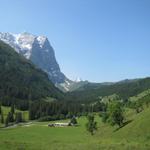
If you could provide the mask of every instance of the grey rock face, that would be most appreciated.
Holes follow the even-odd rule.
[[[45,38],[45,40],[42,45],[40,45],[38,40],[36,39],[38,38],[36,38],[33,43],[32,46],[32,52],[30,58],[31,61],[43,70],[48,73],[48,74],[50,78],[53,82],[53,83],[57,84],[55,83],[61,83],[65,82],[66,78],[64,74],[61,72],[58,64],[55,57],[54,51],[49,42],[47,38]]]
[[[48,73],[50,80],[55,84],[59,84],[67,82],[65,81],[70,81],[70,80],[66,78],[64,74],[61,72],[58,64],[56,60],[54,51],[48,40],[45,36],[36,36],[29,33],[14,34],[10,33],[1,33],[0,31],[0,40],[1,40],[8,44],[16,50],[16,52],[20,53],[21,54],[28,59],[30,59],[35,65],[43,70]]]

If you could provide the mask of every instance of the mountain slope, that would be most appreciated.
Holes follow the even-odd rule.
[[[35,100],[40,99],[47,96],[56,98],[61,99],[63,95],[50,81],[48,78],[47,74],[45,73],[41,70],[35,67],[31,62],[27,60],[22,56],[14,51],[15,50],[3,42],[1,40],[0,42],[0,91],[0,95],[1,99],[2,99],[6,97],[10,97],[10,99],[17,98],[15,99]]]
[[[56,83],[56,87],[57,87],[63,91],[64,92],[68,92],[75,91],[82,88],[84,85],[88,84],[88,81],[82,81],[78,82],[74,81],[67,81],[66,79],[65,83],[57,84]]]
[[[14,34],[10,33],[1,33],[0,31],[0,40],[1,40],[8,44],[15,49],[15,51],[19,53],[25,57],[26,58],[30,60],[37,66],[47,73],[51,81],[55,84],[64,83],[70,80],[66,78],[66,77],[60,70],[60,68],[56,60],[54,51],[48,40],[45,36],[36,36],[29,33]]]
[[[133,121],[119,130],[115,133],[115,137],[120,138],[131,139],[136,141],[137,140],[143,139],[143,141],[149,140],[150,142],[150,116],[149,118],[150,114],[150,109],[148,109],[150,108],[146,109],[142,112],[140,113],[136,116],[135,117]]]
[[[80,87],[80,91],[78,88],[78,91],[69,92],[67,95],[68,100],[85,101],[94,101],[98,100],[100,96],[106,96],[114,94],[114,93],[120,96],[121,98],[126,99],[132,96],[134,96],[150,88],[150,78],[146,78],[142,79],[132,80],[125,82],[119,82],[112,84],[105,85],[101,84],[90,84],[92,83],[87,84],[81,88]]]

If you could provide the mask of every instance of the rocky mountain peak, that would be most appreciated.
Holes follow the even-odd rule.
[[[8,44],[16,50],[16,52],[20,53],[21,54],[28,59],[29,59],[37,66],[43,70],[48,73],[49,77],[54,84],[64,83],[67,79],[69,81],[65,76],[60,70],[60,68],[56,60],[54,51],[47,37],[45,36],[37,36],[26,32],[18,34],[8,33],[4,33],[0,32],[0,40],[1,40]]]

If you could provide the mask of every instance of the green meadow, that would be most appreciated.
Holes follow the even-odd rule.
[[[3,128],[0,129],[0,150],[58,150],[149,150],[150,148],[150,109],[146,109],[142,112],[137,115],[134,111],[128,110],[126,111],[126,115],[130,121],[127,125],[119,129],[117,127],[113,127],[108,124],[102,123],[100,117],[97,115],[95,119],[98,123],[98,129],[92,137],[86,130],[85,125],[87,121],[86,117],[81,117],[77,120],[79,125],[76,127],[48,127],[48,122],[39,122],[35,121],[28,124],[23,124],[19,126],[15,127]],[[67,120],[59,121],[60,122],[67,122]]]

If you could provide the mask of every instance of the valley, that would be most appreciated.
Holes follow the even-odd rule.
[[[78,123],[78,127],[48,127],[49,122],[40,122],[34,121],[28,126],[20,126],[13,128],[0,128],[0,133],[1,137],[0,144],[1,145],[0,149],[5,150],[10,149],[14,150],[19,149],[24,149],[35,150],[37,149],[42,150],[46,149],[59,150],[64,150],[68,149],[73,150],[97,150],[102,149],[107,150],[111,149],[118,150],[127,150],[131,149],[142,150],[149,150],[150,146],[150,137],[149,139],[150,127],[149,129],[150,123],[149,117],[150,113],[150,109],[146,109],[139,114],[136,114],[135,111],[129,110],[127,112],[127,120],[133,119],[132,122],[123,127],[118,130],[116,126],[112,127],[109,125],[102,122],[100,117],[96,113],[96,120],[98,124],[98,129],[94,135],[95,136],[91,136],[86,130],[85,125],[87,121],[86,117],[80,117],[77,119]],[[58,122],[66,122],[69,120],[64,120]]]
[[[0,133],[0,149],[5,150],[9,149],[14,150],[48,150],[46,149],[55,150],[97,150],[101,149],[106,150],[128,150],[132,149],[141,150],[150,150],[150,121],[149,117],[150,113],[150,77],[131,80],[125,80],[117,82],[93,83],[86,81],[74,82],[65,77],[61,72],[53,54],[53,60],[55,63],[59,75],[47,73],[43,67],[35,62],[38,58],[37,54],[43,56],[39,52],[30,59],[25,57],[22,52],[23,50],[22,46],[18,49],[21,53],[16,51],[16,45],[12,45],[3,39],[0,43],[0,80]],[[30,36],[35,40],[40,37],[36,37],[26,33],[20,37],[27,39],[27,43]],[[41,49],[38,42],[38,48],[42,51],[48,48]],[[41,62],[42,64],[46,63],[44,58]],[[60,82],[60,76],[64,78]],[[47,40],[48,47],[50,47],[49,43]],[[46,61],[50,60],[49,56]],[[36,50],[34,46],[32,50]]]

